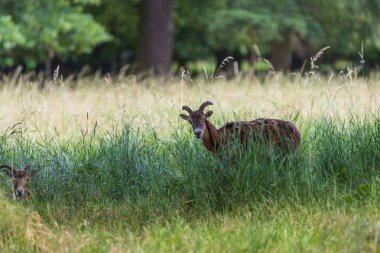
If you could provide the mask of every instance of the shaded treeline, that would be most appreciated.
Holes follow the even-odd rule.
[[[216,65],[228,56],[233,56],[243,69],[243,60],[251,71],[260,70],[264,58],[269,60],[276,71],[284,71],[301,68],[304,62],[325,46],[331,46],[322,62],[330,64],[325,70],[339,70],[357,65],[376,68],[380,57],[380,18],[380,3],[374,0],[355,1],[341,0],[333,2],[326,0],[259,1],[203,0],[188,1],[184,0],[116,0],[40,1],[23,0],[19,1],[1,1],[0,6],[0,66],[3,71],[8,71],[21,64],[28,70],[43,70],[50,76],[55,66],[61,65],[61,71],[69,73],[80,70],[85,66],[89,66],[92,71],[99,70],[105,72],[118,73],[125,64],[129,72],[142,72],[156,74],[163,74],[178,70],[182,66],[189,67],[189,62],[208,61]]]

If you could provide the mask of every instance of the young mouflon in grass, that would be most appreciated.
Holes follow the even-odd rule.
[[[2,169],[8,177],[12,178],[13,182],[13,198],[18,200],[30,198],[30,194],[28,186],[28,181],[35,175],[37,171],[35,170],[30,171],[30,165],[28,165],[22,170],[18,169],[6,164],[2,165],[0,165],[0,169]]]
[[[267,144],[273,145],[285,150],[297,150],[301,141],[301,136],[300,132],[295,125],[291,122],[278,119],[272,119],[262,118],[250,121],[235,121],[227,122],[225,125],[218,129],[207,119],[214,113],[211,111],[204,112],[205,107],[213,104],[212,102],[206,101],[200,105],[198,110],[194,111],[187,106],[183,106],[181,109],[187,111],[190,115],[180,114],[180,117],[188,121],[192,125],[195,137],[201,140],[206,149],[214,153],[218,154],[223,147],[229,148],[233,142],[239,142],[244,148],[249,140],[256,141],[263,140]]]

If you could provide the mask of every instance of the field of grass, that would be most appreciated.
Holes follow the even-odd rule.
[[[134,77],[84,77],[74,80],[56,78],[41,91],[29,76],[4,76],[0,84],[0,163],[8,163],[20,167],[30,164],[39,172],[31,183],[33,197],[30,201],[16,202],[0,195],[0,251],[9,252],[380,252],[380,75],[364,79],[346,75],[327,78],[316,75],[303,76],[291,75],[287,77],[275,75],[263,81],[246,79],[229,81],[185,80],[151,80],[139,81]],[[206,150],[193,138],[190,125],[178,117],[184,104],[196,108],[204,100],[214,101],[212,121],[218,126],[229,120],[238,119],[246,120],[261,117],[280,118],[293,121],[300,128],[302,135],[301,149],[297,153],[284,155],[256,144],[232,163],[220,161]],[[0,174],[0,189],[4,192],[11,192],[11,180]]]

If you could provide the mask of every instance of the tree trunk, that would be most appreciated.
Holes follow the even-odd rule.
[[[47,50],[48,55],[48,59],[45,62],[45,78],[50,79],[52,75],[52,61],[55,56],[55,51],[51,48],[49,47]]]
[[[257,60],[257,57],[255,52],[251,51],[250,50],[249,57],[249,70],[247,76],[251,79],[255,77],[255,64]]]
[[[46,79],[50,80],[52,76],[52,58],[51,60],[50,58],[46,60],[45,63],[45,67],[44,65],[45,69],[44,71],[45,73],[45,79]]]
[[[172,0],[142,0],[140,4],[140,14],[139,33],[137,53],[137,72],[151,71],[156,75],[166,75],[170,73],[170,68],[172,53],[172,33],[173,29],[172,18]]]
[[[275,70],[276,71],[280,71],[284,72],[288,70],[290,67],[292,60],[292,55],[291,36],[291,32],[286,32],[283,37],[283,41],[274,41],[272,42],[271,53],[271,62]]]

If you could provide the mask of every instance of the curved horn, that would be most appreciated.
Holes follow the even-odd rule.
[[[212,105],[214,104],[210,101],[207,101],[203,102],[199,108],[199,111],[203,111],[204,110],[206,106]]]
[[[182,106],[182,110],[184,110],[188,112],[188,113],[192,113],[193,112],[191,108],[187,106]]]
[[[5,173],[9,176],[12,177],[12,173],[13,169],[12,166],[5,164],[1,165],[0,164],[0,169],[4,169]]]

